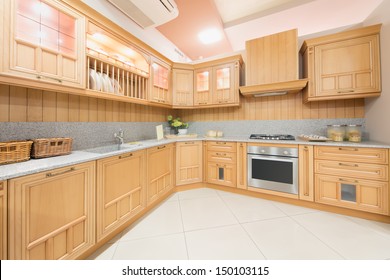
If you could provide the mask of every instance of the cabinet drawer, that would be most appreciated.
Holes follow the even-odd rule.
[[[226,152],[220,152],[212,151],[208,151],[207,156],[208,161],[228,163],[235,163],[236,161],[236,153]]]
[[[210,150],[214,151],[231,152],[236,152],[236,143],[234,142],[215,141],[214,141],[209,141],[211,142],[207,142],[207,149]]]
[[[357,162],[369,163],[388,164],[388,149],[372,148],[367,148],[347,147],[319,146],[315,148],[315,159],[332,160],[339,160]]]
[[[321,203],[347,208],[369,212],[389,215],[388,192],[388,183],[368,180],[354,179],[343,177],[315,174],[315,201]]]
[[[315,163],[315,173],[319,173],[323,174],[343,176],[355,178],[386,181],[388,180],[388,166],[386,165],[373,164],[361,163],[356,163],[336,161],[316,160]]]

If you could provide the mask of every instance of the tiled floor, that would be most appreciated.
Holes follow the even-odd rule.
[[[103,260],[112,259],[120,260],[137,259],[188,259],[193,260],[254,259],[297,259],[302,260],[311,259],[318,260],[333,259],[390,259],[390,224],[374,222],[261,199],[243,196],[211,189],[203,188],[177,193],[169,198],[146,216],[116,237],[88,258]]]

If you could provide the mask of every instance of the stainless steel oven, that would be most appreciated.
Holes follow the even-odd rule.
[[[248,186],[264,189],[288,193],[291,194],[298,194],[298,148],[277,147],[267,146],[253,146],[249,145],[247,149],[248,173]]]

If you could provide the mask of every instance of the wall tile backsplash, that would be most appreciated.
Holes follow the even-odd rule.
[[[73,150],[78,150],[107,145],[116,144],[114,133],[122,129],[124,132],[125,142],[140,140],[152,139],[156,139],[156,126],[162,123],[165,127],[167,123],[155,122],[47,122],[0,122],[0,141],[23,140],[28,139],[58,137],[69,137],[73,138]],[[189,133],[197,133],[200,137],[205,136],[208,130],[218,130],[223,131],[224,135],[229,137],[240,136],[248,136],[252,133],[277,134],[290,134],[296,136],[302,134],[308,134],[326,135],[327,124],[359,124],[363,125],[363,139],[368,140],[368,134],[365,128],[365,119],[312,119],[308,120],[280,120],[258,121],[226,121],[204,122],[190,122]]]

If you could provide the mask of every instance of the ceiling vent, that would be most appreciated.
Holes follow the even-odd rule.
[[[162,24],[174,19],[178,16],[179,12],[176,4],[174,0],[106,0],[108,1],[130,18],[136,23],[143,28],[154,27]]]

